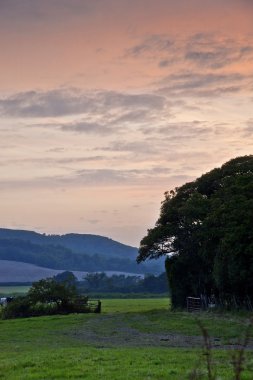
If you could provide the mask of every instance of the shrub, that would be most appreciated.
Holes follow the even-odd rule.
[[[31,305],[29,299],[26,297],[21,297],[21,296],[16,298],[6,306],[2,308],[2,318],[4,319],[17,318],[22,317],[26,317],[30,316],[31,312],[31,308],[30,307]]]
[[[81,313],[89,312],[92,310],[88,305],[88,297],[78,295],[76,288],[72,283],[64,282],[58,282],[50,278],[48,279],[41,280],[33,284],[27,295],[22,297],[18,297],[4,307],[1,313],[1,317],[4,319],[37,316],[58,314]]]

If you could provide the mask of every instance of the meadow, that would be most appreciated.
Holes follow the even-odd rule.
[[[226,313],[209,313],[193,314],[177,311],[170,311],[168,299],[161,299],[121,299],[102,300],[102,314],[75,314],[64,316],[41,317],[11,320],[0,320],[0,379],[8,380],[99,379],[134,379],[138,380],[159,379],[173,379],[177,380],[187,379],[194,368],[200,369],[207,380],[207,375],[204,356],[201,348],[202,338],[197,322],[197,318],[206,326],[212,338],[214,360],[220,380],[233,380],[231,361],[233,349],[246,326],[250,314]],[[251,339],[246,355],[245,368],[243,380],[253,380],[253,343]]]
[[[20,286],[0,286],[0,295],[2,296],[15,295],[19,295],[26,294],[28,291],[30,287],[31,286],[22,286],[18,285]]]

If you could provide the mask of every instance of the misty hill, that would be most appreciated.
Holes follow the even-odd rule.
[[[0,284],[9,283],[31,283],[39,280],[45,278],[52,277],[64,271],[63,270],[46,268],[37,266],[30,264],[22,262],[4,260],[0,260]],[[73,273],[79,281],[83,280],[87,272],[83,271],[73,271]],[[107,276],[115,274],[115,272],[106,272]],[[131,275],[127,273],[116,272],[116,274],[120,274]]]
[[[62,235],[49,235],[41,234],[31,231],[0,229],[0,260],[7,260],[28,263],[47,268],[63,270],[71,270],[92,272],[97,271],[117,271],[135,273],[160,273],[163,269],[162,263],[147,263],[138,265],[135,260],[137,253],[137,249],[117,242],[104,237],[93,235],[70,234]]]
[[[25,283],[37,281],[44,278],[52,277],[56,275],[62,271],[46,268],[45,268],[22,262],[11,261],[5,260],[0,260],[0,284],[14,282],[27,282]]]

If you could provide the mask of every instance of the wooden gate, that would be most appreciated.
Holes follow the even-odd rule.
[[[201,303],[201,298],[195,297],[187,297],[187,311],[190,312],[197,312],[201,311],[202,306]]]

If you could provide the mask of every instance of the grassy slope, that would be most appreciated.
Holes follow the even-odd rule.
[[[198,350],[190,348],[186,349],[159,347],[125,347],[121,344],[114,347],[106,347],[98,341],[91,343],[79,337],[80,331],[86,331],[91,328],[106,335],[113,334],[113,320],[119,319],[124,325],[136,328],[140,330],[184,332],[188,335],[198,333],[194,316],[184,313],[173,313],[167,311],[168,301],[164,299],[153,299],[151,300],[103,300],[103,313],[99,315],[77,315],[44,317],[18,320],[0,321],[0,379],[16,380],[46,379],[94,379],[113,380],[134,379],[138,380],[147,379],[186,379],[187,374],[198,362]],[[210,333],[229,339],[240,333],[246,319],[233,316],[229,318],[203,316],[204,324],[209,325]],[[231,371],[229,367],[231,355],[223,349],[215,352],[215,359],[218,365],[220,379],[232,379]],[[245,380],[252,380],[253,362],[253,355],[249,352],[248,367],[244,377]],[[111,323],[104,323],[107,317]]]

